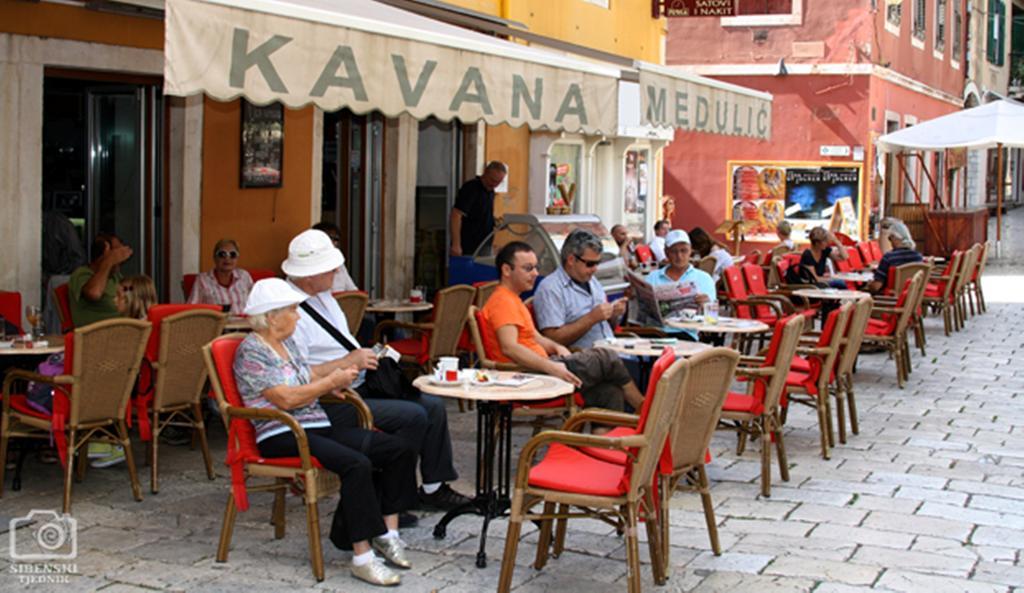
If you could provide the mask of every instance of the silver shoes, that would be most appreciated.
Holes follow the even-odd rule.
[[[373,549],[383,556],[389,562],[395,566],[406,569],[411,568],[411,563],[407,558],[405,552],[406,544],[399,538],[374,537],[371,542]]]
[[[351,574],[355,577],[366,582],[374,585],[387,586],[392,586],[399,585],[401,581],[400,576],[386,566],[383,560],[375,557],[372,561],[361,566],[351,565]]]

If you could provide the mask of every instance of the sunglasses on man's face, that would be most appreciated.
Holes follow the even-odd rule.
[[[236,259],[239,255],[238,251],[232,250],[218,250],[215,255],[219,258],[223,258]]]
[[[594,268],[600,264],[600,260],[588,260],[577,256],[576,260],[583,264],[588,268]]]

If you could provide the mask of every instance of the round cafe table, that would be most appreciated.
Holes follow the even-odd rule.
[[[31,347],[27,347],[24,343],[17,341],[10,347],[0,348],[0,356],[20,356],[24,357],[31,356],[46,356],[64,351],[64,337],[61,335],[49,335],[42,338],[48,344],[42,345],[38,340],[33,343]]]
[[[771,327],[767,324],[753,319],[740,319],[728,317],[719,317],[716,323],[708,323],[701,317],[689,320],[677,319],[666,320],[667,326],[675,328],[700,332],[730,334],[754,334],[769,331]]]
[[[677,357],[688,357],[714,347],[709,344],[680,340],[673,343],[658,343],[657,339],[653,340],[644,338],[615,338],[608,340],[600,340],[594,343],[594,347],[600,347],[610,349],[619,354],[646,357],[660,357],[666,348],[674,349]]]
[[[861,291],[829,288],[804,288],[795,290],[791,294],[805,297],[811,299],[836,300],[844,300],[857,299],[870,296],[869,293]]]
[[[830,278],[847,282],[862,283],[866,283],[870,282],[875,278],[872,272],[838,272],[831,275]]]
[[[433,534],[436,539],[445,538],[447,525],[458,516],[472,513],[483,517],[479,549],[476,559],[476,567],[486,568],[485,545],[489,523],[494,519],[505,515],[510,507],[512,464],[511,422],[513,403],[543,400],[571,394],[576,390],[573,385],[554,377],[543,375],[490,370],[486,373],[494,382],[486,385],[470,384],[466,382],[455,385],[438,384],[431,375],[420,376],[412,384],[422,392],[433,395],[476,402],[477,420],[476,491],[471,501],[447,512],[435,527]],[[501,381],[514,379],[526,380],[517,386],[501,385]],[[465,374],[476,373],[471,370]]]

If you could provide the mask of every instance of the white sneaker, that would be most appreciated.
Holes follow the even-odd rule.
[[[351,565],[351,574],[357,578],[373,585],[386,586],[392,586],[399,585],[401,581],[400,576],[385,565],[384,561],[381,558],[375,557],[372,561],[361,566]]]

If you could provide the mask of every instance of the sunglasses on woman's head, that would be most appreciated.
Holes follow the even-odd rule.
[[[238,251],[232,250],[218,250],[215,255],[219,258],[225,258],[236,259],[239,255]]]

